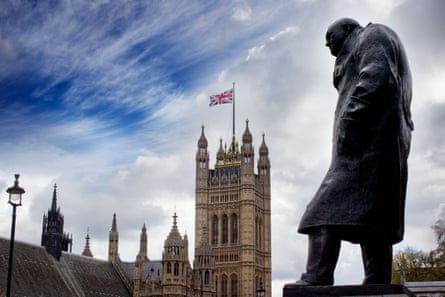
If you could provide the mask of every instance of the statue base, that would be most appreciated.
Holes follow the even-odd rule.
[[[350,296],[359,297],[363,296],[372,297],[415,297],[415,295],[402,285],[379,284],[373,285],[359,285],[337,286],[303,286],[290,283],[291,284],[285,284],[283,288],[283,297],[343,297]]]

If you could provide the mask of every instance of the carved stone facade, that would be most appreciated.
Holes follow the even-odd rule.
[[[195,245],[199,244],[206,235],[203,226],[209,229],[210,237],[210,245],[214,255],[216,268],[215,279],[216,297],[251,297],[256,296],[256,291],[261,287],[265,288],[266,296],[271,295],[271,199],[270,166],[267,146],[265,142],[264,134],[259,150],[259,158],[257,166],[258,173],[254,173],[254,151],[251,133],[246,120],[246,127],[242,137],[242,143],[240,148],[234,134],[230,146],[224,148],[221,140],[216,157],[215,169],[209,169],[208,143],[204,133],[204,126],[198,142],[198,150],[196,154],[196,209],[195,232]]]
[[[117,229],[116,214],[113,215],[112,226],[109,235],[109,259],[124,282],[135,297],[181,297],[252,297],[257,296],[257,289],[264,288],[266,297],[271,297],[271,208],[270,163],[264,135],[259,150],[259,159],[257,165],[257,175],[254,171],[254,151],[251,132],[246,121],[246,127],[242,137],[242,143],[240,147],[234,135],[229,147],[223,148],[222,140],[216,157],[215,169],[209,169],[208,143],[203,128],[198,143],[198,151],[196,155],[195,253],[192,269],[188,257],[188,240],[187,235],[182,236],[178,230],[177,217],[175,213],[171,230],[164,243],[162,260],[149,260],[147,250],[147,232],[144,224],[140,237],[140,249],[135,262],[122,262],[119,257],[118,250],[119,235]]]

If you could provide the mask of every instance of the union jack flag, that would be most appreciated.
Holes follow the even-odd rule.
[[[232,103],[233,101],[233,88],[231,89],[226,91],[220,94],[215,95],[211,95],[210,98],[209,107],[220,104],[225,104]]]

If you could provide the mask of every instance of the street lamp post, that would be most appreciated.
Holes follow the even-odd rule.
[[[9,194],[9,200],[8,202],[12,205],[13,209],[12,215],[11,234],[10,243],[9,260],[7,280],[7,288],[6,297],[10,297],[11,284],[12,272],[13,256],[14,242],[15,234],[16,212],[16,207],[22,205],[22,196],[25,192],[25,190],[19,186],[19,182],[18,180],[20,175],[15,173],[15,178],[14,185],[8,188],[6,192]]]
[[[257,295],[257,297],[264,297],[265,295],[265,289],[263,288],[263,284],[264,283],[260,282],[260,286],[259,287],[256,291]]]

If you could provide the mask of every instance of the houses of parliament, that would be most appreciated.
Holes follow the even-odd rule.
[[[210,167],[208,144],[203,125],[197,144],[195,187],[195,246],[193,262],[189,261],[189,244],[187,235],[181,235],[176,212],[174,216],[171,229],[165,240],[161,259],[153,260],[147,252],[148,235],[144,224],[141,229],[138,253],[134,262],[121,261],[119,254],[118,215],[113,214],[109,237],[108,260],[95,259],[90,249],[88,235],[82,256],[70,253],[72,239],[64,230],[64,219],[57,205],[57,192],[54,186],[51,207],[43,218],[41,247],[16,242],[14,260],[12,296],[119,296],[152,297],[170,296],[181,297],[254,297],[261,291],[265,297],[271,297],[271,185],[269,152],[263,135],[256,160],[252,136],[247,120],[240,144],[233,134],[230,145],[224,145],[220,139],[214,168]],[[0,238],[0,278],[5,280],[7,263],[8,241]],[[0,296],[5,288],[0,283]]]

